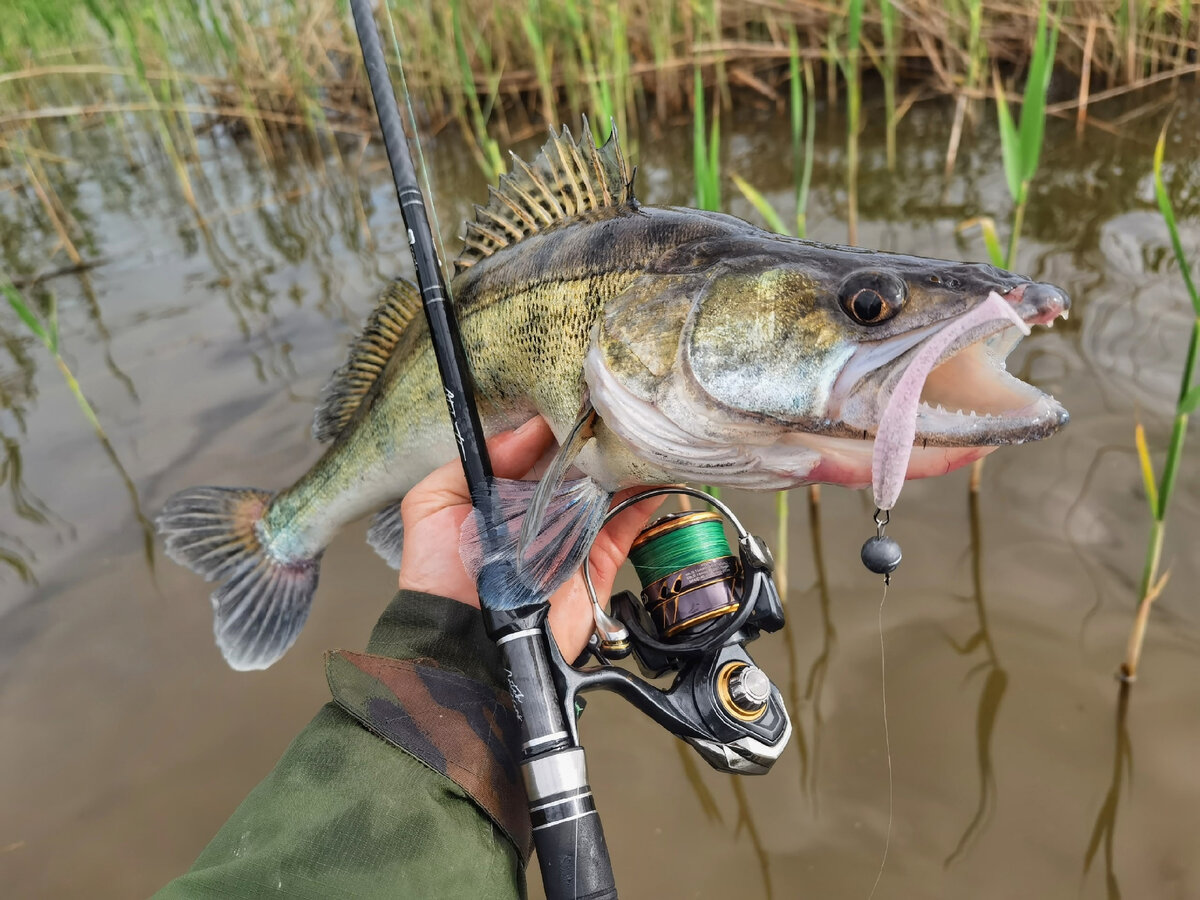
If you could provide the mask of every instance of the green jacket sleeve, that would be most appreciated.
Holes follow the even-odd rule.
[[[186,873],[159,891],[158,898],[230,897],[349,898],[468,898],[480,900],[525,897],[524,867],[531,847],[528,818],[516,754],[516,725],[503,681],[499,653],[485,634],[478,611],[446,598],[401,591],[375,626],[366,654],[335,651],[327,656],[327,673],[333,698],[295,739],[271,773],[247,797]]]

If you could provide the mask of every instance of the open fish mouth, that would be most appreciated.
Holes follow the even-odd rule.
[[[916,413],[915,445],[919,447],[977,447],[1016,444],[1048,437],[1068,422],[1067,410],[1052,396],[1008,373],[1005,361],[1032,324],[1051,327],[1058,318],[1068,318],[1070,302],[1066,294],[1050,284],[1025,283],[1003,294],[1013,313],[1011,320],[996,319],[967,330],[950,343],[938,356],[924,378]],[[888,398],[902,375],[914,364],[922,348],[953,319],[873,344],[864,345],[846,365],[833,390],[835,403],[840,394],[842,419],[866,439],[873,438]]]

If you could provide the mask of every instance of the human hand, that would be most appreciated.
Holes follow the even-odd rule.
[[[398,587],[442,595],[479,607],[479,600],[474,579],[465,571],[458,552],[462,524],[473,509],[460,462],[456,460],[434,471],[407,493],[401,507],[404,530],[404,544]],[[606,525],[593,544],[589,559],[592,581],[600,598],[610,595],[613,581],[634,540],[664,498],[658,497],[645,500],[622,512]],[[495,476],[516,479],[525,478],[554,442],[554,436],[545,420],[538,415],[514,431],[497,434],[487,444]],[[549,623],[565,659],[572,660],[582,652],[593,629],[591,606],[581,572],[576,573],[550,597]],[[617,496],[620,501],[632,491]]]

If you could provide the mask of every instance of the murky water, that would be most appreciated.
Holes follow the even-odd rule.
[[[623,897],[867,897],[878,871],[890,819],[879,622],[886,647],[886,691],[893,777],[891,847],[877,897],[1200,897],[1200,612],[1195,585],[1200,579],[1200,444],[1184,460],[1166,542],[1170,584],[1154,610],[1140,680],[1119,726],[1114,670],[1123,653],[1149,523],[1132,441],[1134,422],[1146,423],[1152,447],[1164,446],[1191,316],[1152,197],[1149,168],[1156,123],[1142,121],[1120,138],[1095,128],[1079,143],[1067,123],[1052,122],[1017,268],[1065,287],[1076,301],[1070,321],[1026,339],[1011,364],[1071,409],[1071,427],[1047,443],[1003,450],[990,458],[978,508],[969,507],[965,473],[907,486],[891,527],[906,557],[880,614],[881,585],[858,564],[858,547],[871,530],[866,496],[827,487],[821,495],[818,539],[803,491],[793,495],[789,626],[751,649],[784,690],[797,728],[790,749],[768,777],[741,780],[715,774],[687,749],[612,697],[594,697],[582,729]],[[0,548],[24,561],[36,585],[0,562],[0,884],[6,897],[124,897],[148,893],[183,869],[326,697],[320,653],[328,647],[361,647],[395,580],[352,527],[326,553],[315,611],[294,650],[265,674],[231,673],[213,648],[207,586],[157,554],[150,570],[132,500],[48,356],[9,318],[2,318],[0,427],[8,440],[11,493],[0,508]],[[218,132],[204,139],[194,175],[204,226],[176,192],[161,162],[134,146],[135,172],[99,129],[47,131],[56,152],[75,160],[62,198],[103,265],[44,283],[59,301],[63,346],[150,515],[177,489],[200,483],[283,487],[319,454],[308,432],[314,398],[384,278],[409,266],[401,227],[380,153],[343,144],[340,155],[297,150],[286,167],[266,168]],[[961,220],[1008,209],[995,134],[986,115],[947,185],[940,178],[950,115],[940,106],[917,106],[902,123],[897,172],[886,173],[874,106],[863,142],[860,243],[910,252],[984,259],[979,233],[958,234]],[[788,211],[791,180],[785,118],[749,109],[727,130],[725,162]],[[645,203],[689,202],[690,123],[678,123],[631,150]],[[486,188],[455,132],[429,143],[446,235]],[[65,264],[19,191],[0,192],[4,250],[10,268],[40,270]],[[842,241],[841,122],[822,118],[810,235]],[[1186,244],[1200,261],[1200,156],[1182,137],[1167,151]],[[731,495],[759,533],[772,534],[770,498]],[[1173,125],[1176,136],[1200,129],[1194,96]],[[746,202],[731,197],[729,209],[752,218]]]

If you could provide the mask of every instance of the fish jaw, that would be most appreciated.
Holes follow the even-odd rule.
[[[965,449],[1023,443],[1048,437],[1070,421],[1066,409],[1053,397],[1008,373],[1004,362],[1031,324],[1052,327],[1056,319],[1068,317],[1070,302],[1065,293],[1049,284],[1026,283],[1016,286],[1003,295],[1014,314],[1014,321],[993,320],[963,333],[941,353],[924,380],[916,418],[915,446]],[[885,341],[862,344],[843,368],[830,397],[830,416],[859,432],[865,442],[873,438],[890,394],[924,343],[948,323],[944,321]],[[973,460],[964,458],[955,468]]]

